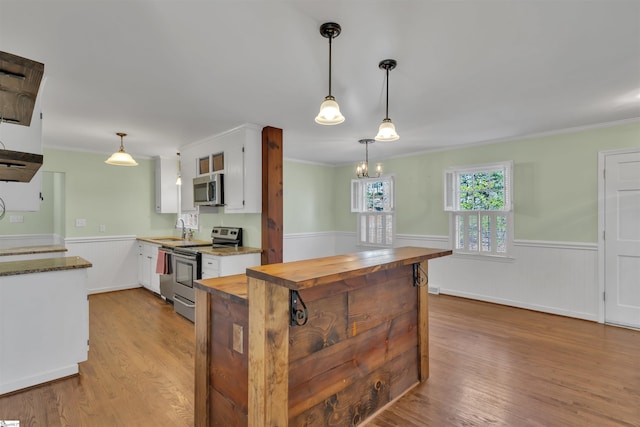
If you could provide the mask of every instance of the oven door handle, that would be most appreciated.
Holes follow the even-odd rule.
[[[197,261],[197,257],[192,256],[184,255],[174,252],[173,255],[175,258],[179,258],[179,259],[192,262],[196,262]]]
[[[189,308],[195,308],[195,304],[190,304],[183,302],[185,301],[189,301],[179,295],[175,294],[174,295],[174,302],[176,302],[176,301]]]

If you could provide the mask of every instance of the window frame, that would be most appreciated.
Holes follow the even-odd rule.
[[[507,258],[511,257],[513,245],[513,217],[513,160],[494,163],[450,167],[444,170],[443,185],[443,194],[444,210],[449,213],[449,237],[452,250],[456,254],[482,257]],[[466,210],[460,208],[460,175],[497,171],[502,170],[504,178],[503,183],[504,206],[500,209],[490,210]],[[498,238],[495,225],[498,217],[504,217],[506,222],[506,236],[503,243],[504,251],[498,252]],[[476,248],[469,247],[468,241],[470,229],[468,225],[471,217],[477,218],[476,223],[477,232],[475,234]],[[487,245],[483,245],[483,217],[488,218],[490,238]],[[463,240],[463,246],[459,247],[460,240],[458,222],[462,216],[464,224],[462,229],[466,236]]]

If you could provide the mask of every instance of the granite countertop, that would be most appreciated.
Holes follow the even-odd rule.
[[[258,248],[246,247],[229,247],[223,248],[217,247],[213,247],[212,248],[210,244],[208,247],[199,247],[198,252],[208,255],[219,256],[228,256],[248,254],[261,253],[262,249]]]
[[[189,247],[196,247],[199,253],[216,256],[228,256],[249,254],[256,253],[261,253],[263,249],[248,247],[212,247],[211,241],[207,241],[194,239],[190,240],[182,240],[179,238],[171,236],[159,237],[138,237],[137,240],[172,248]]]
[[[188,240],[184,240],[178,237],[172,236],[160,236],[158,237],[137,237],[137,241],[138,240],[159,245],[167,247],[173,247],[177,248],[182,247],[191,247],[210,246],[212,241],[207,241],[194,239]]]
[[[76,269],[91,268],[92,264],[83,258],[75,256],[69,257],[59,257],[17,261],[0,262],[0,276],[7,276],[24,274],[37,273]]]
[[[0,248],[0,256],[24,255],[29,254],[49,253],[58,252],[65,252],[68,250],[64,246],[56,245],[39,245],[37,246],[28,246],[16,247]]]

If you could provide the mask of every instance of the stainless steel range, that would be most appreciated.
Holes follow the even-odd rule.
[[[195,321],[195,298],[194,281],[201,279],[202,269],[202,254],[198,251],[209,246],[203,247],[173,248],[173,302],[175,311],[193,322]],[[213,227],[211,234],[212,240],[212,248],[222,248],[233,247],[237,248],[242,245],[242,228],[236,227]]]
[[[242,228],[238,227],[226,227],[221,226],[217,227],[213,227],[211,234],[212,240],[212,245],[214,248],[227,247],[233,247],[238,248],[238,246],[242,246]]]
[[[195,298],[194,281],[201,278],[201,255],[196,248],[174,248],[173,253],[173,299],[175,311],[193,322],[195,321]]]

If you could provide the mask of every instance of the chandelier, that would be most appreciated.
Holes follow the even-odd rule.
[[[358,178],[362,178],[379,177],[382,173],[382,163],[377,163],[374,170],[371,176],[369,174],[368,147],[368,145],[373,143],[376,141],[373,139],[362,139],[357,142],[365,145],[365,160],[357,165],[356,170],[356,174]]]

